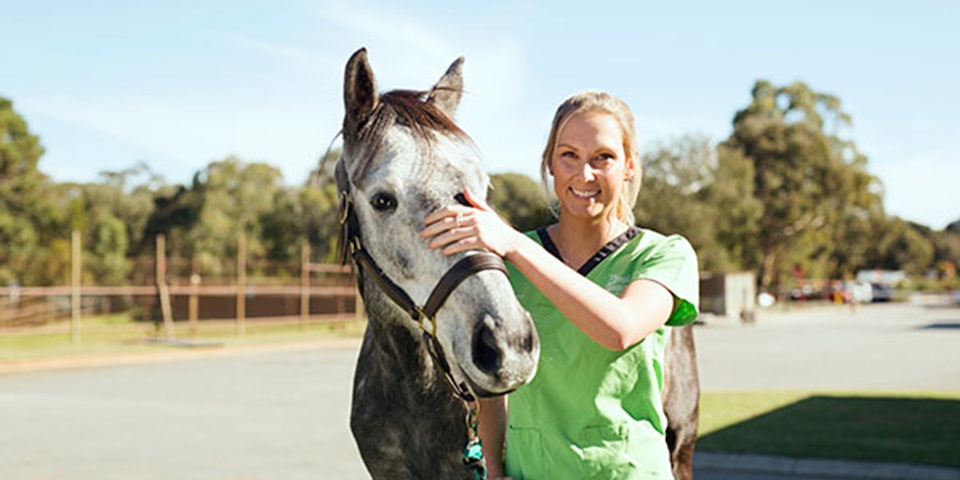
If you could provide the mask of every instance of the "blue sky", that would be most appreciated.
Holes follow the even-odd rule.
[[[535,177],[539,155],[555,106],[570,93],[585,89],[606,89],[627,101],[635,112],[642,145],[647,148],[687,133],[719,140],[730,134],[732,114],[747,104],[753,82],[761,77],[782,85],[801,79],[816,90],[838,95],[855,122],[845,132],[870,159],[868,169],[884,181],[887,212],[940,229],[960,217],[960,28],[960,3],[951,0],[774,2],[768,1],[587,2],[193,1],[0,1],[0,95],[10,98],[47,149],[39,168],[57,181],[94,181],[99,171],[124,169],[142,161],[172,182],[187,182],[208,163],[234,154],[247,161],[265,161],[280,168],[288,184],[302,183],[337,131],[342,117],[342,74],[347,57],[360,46],[366,46],[381,89],[430,87],[456,56],[464,55],[466,90],[457,119],[483,150],[488,172],[521,172]]]

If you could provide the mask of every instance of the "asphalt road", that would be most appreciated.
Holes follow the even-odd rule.
[[[0,375],[0,479],[34,480],[43,479],[105,480],[112,479],[367,479],[347,427],[351,378],[358,341],[281,350],[203,355],[184,359],[99,368]],[[755,389],[960,390],[960,309],[891,304],[862,306],[857,312],[834,308],[795,309],[788,313],[763,313],[755,326],[745,327],[715,319],[696,329],[702,385],[707,390]],[[778,478],[801,480],[827,477],[698,468],[698,480],[768,480]]]

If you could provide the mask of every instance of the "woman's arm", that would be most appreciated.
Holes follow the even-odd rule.
[[[507,419],[507,403],[506,396],[479,400],[480,404],[479,427],[478,434],[482,443],[483,454],[486,461],[488,475],[492,479],[504,478],[504,442]]]
[[[506,254],[504,258],[516,266],[557,308],[561,313],[598,344],[612,350],[620,350],[630,347],[665,324],[673,310],[673,295],[662,285],[650,280],[637,280],[630,283],[618,297],[612,294],[566,265],[526,236],[521,234],[524,240]]]
[[[422,238],[431,238],[427,246],[441,249],[447,255],[469,250],[487,250],[499,255],[514,265],[555,305],[560,312],[597,343],[611,350],[622,350],[636,343],[666,323],[672,313],[674,304],[673,296],[667,288],[652,280],[637,280],[628,285],[618,297],[608,292],[566,265],[528,237],[509,226],[487,205],[475,199],[468,191],[467,198],[476,208],[452,205],[434,212],[425,219],[427,226],[421,233]]]

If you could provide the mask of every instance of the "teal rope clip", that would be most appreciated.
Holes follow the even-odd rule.
[[[478,437],[473,437],[468,443],[464,450],[463,462],[469,469],[473,470],[474,476],[476,480],[486,480],[487,478],[486,466],[482,451],[482,443]]]

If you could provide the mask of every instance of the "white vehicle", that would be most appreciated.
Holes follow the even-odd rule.
[[[845,281],[843,287],[845,291],[849,292],[849,301],[854,301],[858,303],[869,303],[873,301],[873,289],[870,283],[859,281]]]

